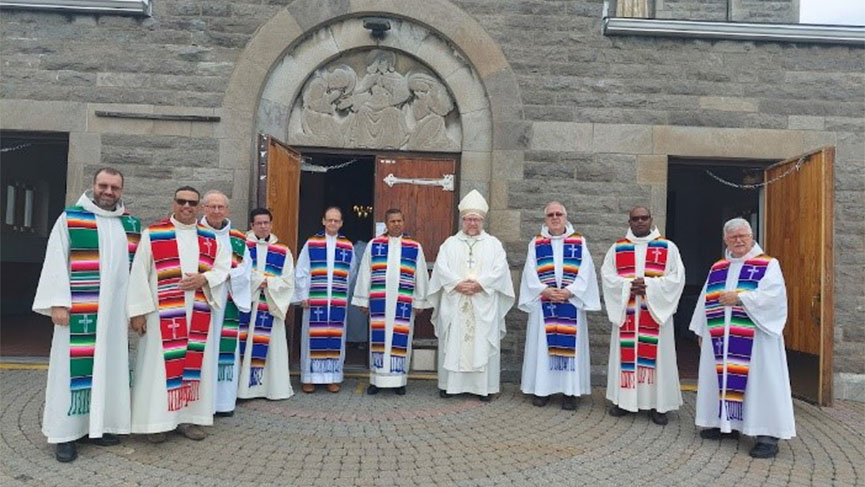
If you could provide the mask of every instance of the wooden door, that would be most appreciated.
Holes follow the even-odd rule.
[[[452,159],[445,159],[414,157],[397,157],[377,156],[375,164],[374,222],[384,222],[384,216],[387,209],[398,208],[402,210],[405,220],[405,232],[421,242],[430,272],[434,264],[440,246],[444,240],[454,233],[455,217],[455,181],[456,161]],[[416,316],[414,339],[431,339],[435,337],[430,319],[431,312],[427,311]]]
[[[297,258],[298,219],[301,153],[271,136],[259,134],[259,156],[258,205],[269,209],[273,214],[273,224],[272,231],[281,241],[289,246],[295,259]]]
[[[766,252],[779,260],[784,274],[788,298],[788,320],[783,332],[789,356],[792,352],[804,362],[814,359],[810,369],[798,372],[800,363],[790,364],[792,386],[794,395],[812,400],[822,405],[830,405],[832,400],[833,366],[834,301],[833,294],[834,260],[833,255],[834,147],[825,147],[770,166],[765,172],[766,181],[771,182],[766,187]],[[813,381],[803,375],[814,373]]]

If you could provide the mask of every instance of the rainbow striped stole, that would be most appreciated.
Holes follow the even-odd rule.
[[[218,375],[218,381],[232,381],[234,377],[235,350],[237,349],[239,325],[239,310],[234,302],[230,293],[227,295],[226,307],[221,330],[219,342]],[[232,259],[231,268],[235,269],[242,264],[246,247],[246,235],[238,230],[232,228],[229,232],[229,239],[232,250]]]
[[[715,355],[719,387],[719,417],[726,401],[727,420],[743,420],[743,405],[756,326],[741,305],[733,306],[729,326],[726,355],[724,346],[726,325],[725,308],[719,301],[720,294],[725,291],[730,265],[729,260],[721,259],[712,266],[706,284],[705,313]],[[758,286],[759,282],[764,276],[772,257],[763,254],[744,261],[740,271],[735,293],[754,291]]]
[[[164,357],[169,411],[176,411],[184,407],[190,402],[198,400],[202,364],[211,318],[211,309],[201,288],[195,290],[191,325],[187,326],[185,303],[185,291],[179,289],[178,284],[183,276],[174,224],[169,220],[164,220],[149,226],[152,253],[157,273],[158,312]],[[202,273],[211,270],[217,251],[217,242],[214,234],[198,223],[197,230],[199,253],[198,272]]]
[[[258,290],[259,295],[255,324],[253,328],[253,343],[251,353],[251,365],[249,387],[261,385],[274,319],[269,310],[264,290]],[[286,256],[289,251],[288,247],[280,243],[274,243],[268,245],[265,257],[265,267],[264,274],[268,277],[281,276]],[[240,320],[241,335],[240,350],[240,357],[245,356],[247,349],[246,343],[249,331],[251,313],[241,313]],[[257,270],[257,241],[250,240],[245,242],[249,250],[253,268]]]
[[[65,210],[69,243],[71,308],[69,325],[70,337],[69,351],[70,363],[70,392],[71,400],[67,415],[89,414],[90,408],[93,367],[95,351],[100,283],[99,241],[97,219],[96,215],[80,206],[74,206]],[[130,265],[140,238],[140,221],[124,212],[120,219],[126,234]]]
[[[542,298],[542,308],[549,358],[550,370],[571,371],[576,370],[577,316],[577,308],[571,303],[554,303]],[[578,274],[582,259],[583,238],[575,233],[563,239],[563,264],[561,286],[556,281],[552,239],[541,235],[536,236],[534,242],[537,274],[541,282],[547,286],[560,289],[566,287],[574,282]]]
[[[657,355],[657,347],[660,327],[648,311],[646,300],[642,298],[637,312],[636,296],[631,294],[627,305],[625,322],[620,328],[620,387],[626,389],[634,389],[637,383],[654,384]],[[645,265],[643,277],[660,277],[665,274],[668,251],[668,241],[659,237],[647,243]],[[635,246],[630,240],[622,239],[615,243],[615,260],[618,276],[630,279],[638,277],[636,273]]]
[[[310,372],[315,373],[339,373],[341,369],[342,338],[344,333],[348,288],[348,281],[350,266],[353,256],[353,244],[341,234],[337,238],[334,254],[334,265],[330,289],[328,286],[327,244],[324,232],[320,232],[306,241],[310,259],[311,279],[309,297],[309,344]]]
[[[407,373],[407,353],[411,332],[415,283],[416,262],[420,248],[419,243],[405,235],[401,239],[400,252],[399,280],[395,310],[394,325],[391,338],[391,350],[390,373]],[[370,344],[372,368],[383,369],[386,343],[386,310],[387,284],[386,280],[389,248],[389,239],[387,234],[374,239],[371,243],[370,328]]]

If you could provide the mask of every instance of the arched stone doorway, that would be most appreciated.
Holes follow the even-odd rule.
[[[262,130],[292,142],[291,109],[301,95],[306,82],[315,71],[347,52],[380,48],[409,56],[426,66],[442,82],[454,99],[460,126],[460,189],[462,193],[476,188],[489,198],[491,206],[489,217],[491,230],[508,239],[519,235],[519,212],[507,209],[507,174],[522,161],[522,151],[530,137],[528,125],[521,120],[522,111],[519,92],[514,75],[497,45],[471,17],[449,2],[412,0],[396,3],[297,0],[266,23],[249,43],[238,61],[226,92],[220,150],[220,166],[235,168],[233,198],[240,204],[255,200],[255,134]],[[391,33],[377,42],[363,26],[362,17],[383,16],[391,21]]]

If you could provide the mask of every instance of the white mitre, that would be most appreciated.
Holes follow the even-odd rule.
[[[489,208],[487,203],[483,196],[476,190],[472,190],[459,203],[458,208],[460,212],[460,216],[463,217],[472,214],[485,218]]]

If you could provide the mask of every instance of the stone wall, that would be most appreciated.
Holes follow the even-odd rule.
[[[763,23],[788,23],[793,24],[799,22],[799,11],[798,0],[655,0],[655,18],[662,19],[746,22]]]
[[[865,176],[865,99],[865,50],[838,46],[602,36],[601,1],[442,0],[424,3],[425,15],[441,11],[440,24],[451,23],[464,34],[456,48],[467,52],[478,37],[458,28],[462,18],[477,22],[499,47],[518,86],[507,105],[492,100],[494,145],[488,193],[497,212],[490,219],[494,233],[503,236],[515,276],[522,267],[528,239],[538,230],[543,203],[554,198],[564,200],[578,229],[586,235],[597,266],[610,243],[624,234],[624,214],[632,204],[651,204],[662,226],[665,216],[667,156],[785,158],[825,144],[837,146],[835,173],[836,342],[835,349],[836,396],[865,398],[865,330],[860,317],[865,308]],[[246,78],[236,72],[250,43],[287,43],[294,35],[267,32],[267,39],[256,36],[267,22],[281,15],[300,33],[315,15],[345,16],[365,3],[332,1],[269,2],[176,0],[155,2],[153,18],[4,11],[1,20],[0,128],[70,132],[70,199],[76,198],[91,170],[102,163],[116,165],[129,175],[127,194],[137,213],[150,221],[165,215],[173,187],[187,183],[223,189],[244,209],[249,201],[249,167],[237,167],[235,160],[252,162],[250,149],[231,136],[252,128],[235,124],[237,107],[226,105],[232,77]],[[526,315],[516,311],[510,313],[503,357],[506,376],[515,378],[521,365]],[[95,110],[211,115],[222,118],[219,122],[173,122],[96,117]],[[603,313],[591,313],[592,359],[598,374],[605,370],[609,330]],[[664,9],[680,8],[695,18],[713,19],[716,3],[664,1]],[[241,83],[237,89],[256,100],[264,86]]]

